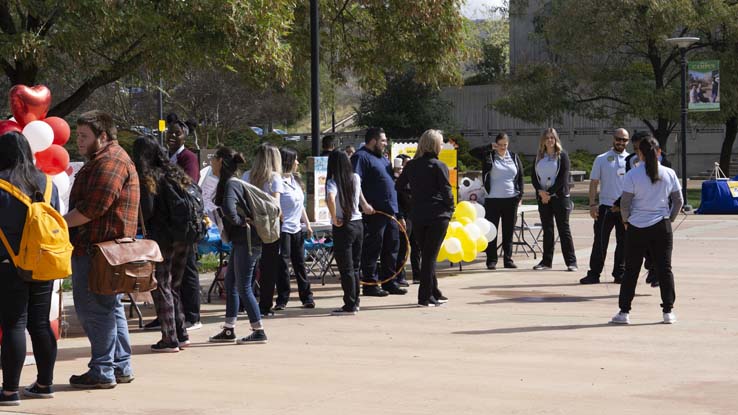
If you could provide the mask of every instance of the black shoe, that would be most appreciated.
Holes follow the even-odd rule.
[[[237,340],[237,344],[267,344],[267,337],[263,329],[252,330],[254,331],[250,335]]]
[[[410,285],[407,280],[402,280],[400,281],[396,281],[396,284],[401,287],[409,287]]]
[[[20,404],[20,397],[18,392],[15,392],[9,395],[7,395],[3,392],[0,389],[0,406],[19,406]]]
[[[116,379],[116,383],[121,384],[127,384],[132,382],[136,378],[134,377],[133,373],[126,375],[125,376],[121,370],[115,369],[114,374]]]
[[[418,303],[418,307],[436,307],[438,303],[430,301],[419,301]]]
[[[234,328],[223,328],[221,332],[218,334],[209,338],[209,342],[214,343],[233,343],[236,339]]]
[[[438,304],[444,304],[448,302],[448,298],[442,295],[440,295],[436,297],[435,298]]]
[[[613,282],[615,284],[621,284],[623,280],[623,277],[621,276],[615,276]]]
[[[516,266],[514,262],[508,262],[504,264],[504,268],[509,269],[516,269],[518,268],[517,265]]]
[[[111,389],[117,386],[116,381],[104,380],[100,380],[95,378],[88,372],[81,375],[72,375],[69,380],[70,386],[81,389]]]
[[[331,314],[334,316],[344,316],[355,315],[359,312],[356,309],[352,310],[348,308],[343,307],[332,311]]]
[[[266,311],[260,311],[261,317],[263,319],[273,317],[275,317],[275,313],[272,308],[272,310]]]
[[[551,269],[551,265],[547,265],[541,262],[542,263],[540,263],[533,267],[533,270],[539,270],[537,271],[544,270],[549,270]]]
[[[567,267],[567,271],[570,272],[577,272],[578,270],[578,266],[576,265],[568,265]]]
[[[35,383],[30,386],[23,388],[22,393],[25,397],[45,399],[54,398],[54,393],[52,386],[41,387],[36,383]]]
[[[303,308],[308,309],[314,309],[315,307],[315,302],[311,300],[312,301],[310,301],[303,303]]]
[[[158,319],[158,318],[154,320],[145,325],[144,325],[143,329],[148,331],[149,330],[159,330],[161,329],[161,325]]]
[[[486,266],[488,270],[496,270],[496,263],[487,263]]]
[[[363,289],[362,295],[365,296],[384,297],[389,295],[389,293],[379,287],[375,286],[365,286]]]
[[[157,353],[176,353],[180,351],[179,344],[171,344],[167,343],[161,340],[150,347],[150,351]]]
[[[413,279],[412,282],[414,284],[420,284],[420,280],[418,279]]]
[[[390,294],[395,295],[403,295],[407,294],[407,290],[398,286],[398,285],[393,284],[382,289]]]
[[[280,311],[285,310],[286,306],[286,304],[276,304],[273,308],[274,311]]]
[[[579,280],[580,284],[596,284],[600,283],[600,281],[599,277],[589,276],[589,275]]]

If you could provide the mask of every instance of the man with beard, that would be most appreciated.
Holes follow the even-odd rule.
[[[590,259],[590,268],[586,276],[580,280],[580,284],[596,284],[600,282],[600,275],[604,267],[610,235],[614,226],[616,230],[616,248],[612,275],[615,283],[621,284],[625,269],[624,242],[625,229],[621,216],[619,207],[616,203],[623,193],[623,181],[625,174],[628,154],[625,150],[629,140],[629,134],[627,130],[619,127],[614,133],[612,148],[595,159],[590,176],[589,197],[591,217],[595,220],[594,225],[594,239]],[[600,183],[599,204],[596,200]]]
[[[388,217],[380,214],[364,215],[364,236],[361,265],[364,285],[363,296],[372,296],[383,297],[390,294],[403,295],[408,291],[400,287],[392,276],[395,272],[399,247],[399,229],[396,222]],[[365,137],[365,145],[356,152],[351,158],[355,173],[361,177],[362,191],[367,201],[374,209],[394,216],[398,215],[398,205],[392,168],[388,159],[382,156],[387,144],[387,138],[382,128],[368,128]],[[381,256],[381,267],[377,273],[377,261]],[[379,281],[384,281],[380,286]]]

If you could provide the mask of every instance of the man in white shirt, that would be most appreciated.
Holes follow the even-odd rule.
[[[616,228],[616,248],[612,275],[616,284],[622,283],[625,267],[624,244],[624,235],[625,231],[619,209],[616,203],[623,193],[623,180],[626,170],[626,159],[628,154],[625,150],[629,140],[629,132],[623,128],[618,128],[614,133],[612,148],[595,159],[590,176],[589,198],[590,206],[590,214],[594,221],[594,239],[590,259],[589,271],[585,277],[580,280],[580,284],[596,284],[600,282],[600,275],[604,267],[610,236],[613,228]],[[597,202],[598,187],[599,185],[599,202]]]

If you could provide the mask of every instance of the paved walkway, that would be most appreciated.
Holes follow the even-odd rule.
[[[223,302],[202,307],[205,328],[191,333],[193,346],[179,354],[151,354],[148,347],[158,339],[158,333],[133,330],[135,382],[105,391],[74,391],[65,384],[70,375],[85,371],[90,346],[84,336],[61,340],[56,372],[57,398],[50,400],[26,400],[18,409],[0,409],[36,414],[407,414],[690,414],[738,414],[738,313],[735,257],[738,246],[738,221],[736,217],[691,216],[677,229],[674,258],[679,324],[662,325],[658,291],[642,283],[638,287],[630,326],[611,326],[606,323],[617,310],[618,286],[611,283],[583,287],[576,282],[585,273],[591,239],[591,219],[577,212],[572,219],[581,273],[565,273],[560,255],[556,255],[554,272],[532,272],[535,261],[518,254],[519,271],[482,271],[483,262],[464,267],[464,272],[444,267],[440,286],[451,302],[440,309],[415,308],[417,285],[405,296],[362,299],[362,310],[357,317],[333,317],[327,314],[341,303],[340,288],[333,279],[325,288],[316,283],[316,310],[300,310],[296,298],[282,315],[265,321],[270,344],[245,346],[207,344],[207,337],[217,332],[224,312]],[[32,383],[36,369],[26,367],[22,383]],[[248,322],[240,320],[237,333],[246,335]]]

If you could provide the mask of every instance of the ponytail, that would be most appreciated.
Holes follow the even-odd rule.
[[[639,149],[644,159],[646,172],[652,183],[654,183],[659,180],[659,169],[658,154],[659,144],[654,137],[650,135],[645,137],[640,141],[638,149]]]

